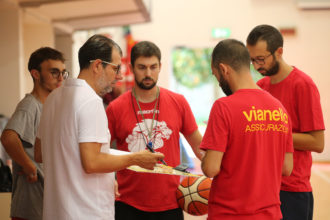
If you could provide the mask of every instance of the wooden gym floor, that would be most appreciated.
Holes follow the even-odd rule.
[[[330,220],[330,163],[313,163],[311,181],[313,189],[314,199],[314,213],[313,220]],[[202,216],[192,216],[184,212],[185,216],[185,220],[204,220],[208,219],[206,215]],[[196,172],[200,173],[200,166],[199,161],[196,161]]]
[[[313,163],[311,180],[314,194],[314,220],[330,220],[330,163]],[[10,193],[0,193],[0,220],[9,220]],[[207,216],[206,215],[202,216],[192,216],[185,213],[185,220],[206,220]],[[200,167],[200,163],[201,162],[197,161],[195,171],[191,171],[199,173],[201,172]]]

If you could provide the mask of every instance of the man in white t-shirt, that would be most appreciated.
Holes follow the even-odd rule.
[[[144,151],[127,155],[117,156],[109,154],[109,147],[110,135],[108,128],[107,119],[101,97],[112,90],[117,80],[122,79],[120,68],[122,52],[119,46],[113,41],[101,35],[94,35],[79,49],[79,57],[80,71],[78,79],[68,79],[63,86],[57,89],[49,96],[45,102],[37,135],[35,156],[38,161],[43,161],[45,179],[43,219],[48,220],[67,219],[65,220],[78,219],[94,220],[101,219],[114,219],[114,171],[120,170],[132,165],[137,165],[151,170],[157,162],[163,158],[163,154]]]

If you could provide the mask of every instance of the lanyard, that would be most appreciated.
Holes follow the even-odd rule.
[[[137,121],[139,127],[144,140],[146,145],[149,145],[150,147],[154,147],[152,146],[153,144],[151,140],[152,138],[152,131],[153,133],[155,115],[157,107],[158,105],[158,111],[159,109],[159,87],[157,87],[156,101],[155,104],[153,111],[153,115],[152,122],[150,130],[149,129],[143,114],[142,110],[135,92],[134,88],[133,87],[132,93],[135,98],[136,101],[141,114],[143,120],[148,133],[148,136],[149,142],[148,144],[146,139],[145,141],[145,135],[144,137],[143,132],[138,120],[137,114],[135,110],[133,100],[132,101],[133,108]],[[159,113],[157,115],[157,119],[158,119]],[[156,123],[156,127],[158,122],[158,121]]]

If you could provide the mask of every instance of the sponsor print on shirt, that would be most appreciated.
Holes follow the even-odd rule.
[[[253,105],[250,110],[242,112],[246,119],[249,123],[245,128],[245,132],[267,131],[283,132],[286,133],[288,132],[288,115],[284,112],[282,108],[274,109],[276,110],[264,109],[257,109]]]
[[[160,121],[154,120],[153,125],[153,129],[150,139],[148,136],[148,130],[151,130],[150,129],[152,125],[152,119],[145,119],[145,122],[143,119],[140,123],[135,126],[131,134],[126,138],[126,142],[128,145],[128,150],[132,152],[138,152],[146,149],[146,143],[152,142],[153,144],[153,148],[155,149],[162,148],[164,145],[164,139],[168,140],[172,134],[172,130],[168,128],[166,122],[164,121]],[[149,126],[147,130],[146,126]]]

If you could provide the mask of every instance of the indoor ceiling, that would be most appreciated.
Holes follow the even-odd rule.
[[[147,22],[150,21],[150,15],[144,0],[17,0],[18,4],[23,10],[26,22],[33,22],[33,20],[42,20],[52,22],[57,32],[71,33],[76,30],[85,30],[108,26],[119,26],[131,24]]]

